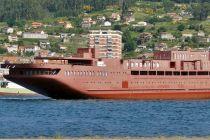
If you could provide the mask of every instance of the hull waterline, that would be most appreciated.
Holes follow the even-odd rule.
[[[24,77],[26,78],[16,76],[12,76],[6,75],[8,76],[3,76],[7,79],[17,83],[38,93],[55,99],[100,99],[121,100],[195,100],[206,99],[210,99],[210,90],[206,89],[207,90],[175,90],[177,89],[171,90],[172,89],[164,90],[127,90],[91,90],[83,91],[75,89],[63,83],[58,80],[46,77],[45,78],[37,76],[31,77]]]

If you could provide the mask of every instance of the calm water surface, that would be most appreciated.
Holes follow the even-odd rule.
[[[105,136],[109,137],[116,136],[176,136],[205,136],[210,135],[210,101],[205,100],[203,101],[114,101],[92,100],[67,101],[63,100],[54,100],[45,98],[41,96],[17,97],[0,97],[0,137],[3,138],[30,137],[37,137],[41,136],[52,137],[58,135],[65,137],[101,136]]]

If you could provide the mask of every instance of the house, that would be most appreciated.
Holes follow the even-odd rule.
[[[182,37],[185,38],[192,38],[193,36],[193,34],[191,33],[182,33]]]
[[[36,52],[36,56],[41,57],[45,57],[49,56],[50,52],[49,50],[41,50],[43,49],[40,50]]]
[[[181,16],[188,19],[193,18],[193,14],[192,13],[188,11],[183,10],[180,12],[180,16]]]
[[[27,52],[33,52],[34,53],[40,50],[40,47],[36,46],[26,46],[24,51]]]
[[[207,38],[207,43],[209,43],[210,41],[210,34]]]
[[[63,51],[67,50],[67,47],[62,45],[61,43],[59,46],[60,50],[64,50]]]
[[[145,45],[138,45],[136,49],[135,48],[135,52],[140,52],[142,50],[147,48],[147,46]]]
[[[34,28],[38,28],[43,26],[43,23],[39,22],[32,22],[31,26]]]
[[[152,34],[148,32],[143,32],[145,33],[140,33],[138,38],[137,39],[137,43],[138,45],[143,44],[149,41],[153,36]]]
[[[106,19],[106,17],[104,16],[97,16],[97,21],[100,22],[104,22]]]
[[[82,28],[89,28],[93,25],[96,24],[96,21],[92,20],[92,18],[90,17],[86,18],[83,18],[82,25],[81,24]]]
[[[197,37],[205,37],[205,33],[203,31],[199,31],[197,35],[199,36]]]
[[[18,36],[22,36],[23,31],[22,33],[22,31],[17,31],[16,34]]]
[[[22,37],[25,39],[47,39],[48,38],[48,34],[45,34],[44,31],[39,31],[41,32],[27,32],[23,33]]]
[[[125,16],[124,18],[124,22],[127,24],[131,23],[129,22],[134,22],[135,21],[135,17],[133,15],[131,16]]]
[[[62,38],[62,42],[64,43],[68,43],[70,41],[68,37],[64,37],[66,38]]]
[[[60,33],[60,37],[61,39],[66,38],[68,38],[68,33]]]
[[[142,21],[140,22],[136,23],[138,24],[132,24],[133,27],[141,27],[152,26],[152,24],[148,24],[147,22]]]
[[[9,35],[8,38],[9,42],[14,42],[18,41],[18,37],[15,35]]]
[[[168,47],[166,43],[158,43],[160,44],[156,44],[155,49],[156,50],[163,51],[167,49]]]
[[[161,39],[174,40],[176,38],[170,33],[162,32],[160,36],[161,36]]]
[[[65,22],[64,24],[64,28],[67,29],[69,29],[74,28],[72,24],[69,22]]]
[[[198,41],[198,42],[203,43],[209,43],[209,41],[208,37],[197,37]]]
[[[40,40],[39,43],[39,47],[43,49],[46,49],[51,48],[49,40]]]
[[[35,53],[40,50],[40,47],[39,46],[35,46],[31,45],[33,46],[21,46],[19,47],[19,51],[21,54],[26,53]]]
[[[147,22],[141,21],[143,22],[140,22],[136,23],[140,26],[144,26],[143,27],[147,26]]]
[[[59,20],[56,22],[60,25],[64,25],[65,23],[65,21],[63,20]]]
[[[108,21],[105,21],[103,25],[103,26],[107,27],[111,27],[112,23]]]
[[[10,53],[15,53],[16,54],[17,53],[19,48],[18,45],[12,45],[7,47],[7,52]]]
[[[2,29],[2,32],[8,34],[13,34],[14,30],[14,28],[10,27],[6,27]]]
[[[176,13],[167,13],[168,16],[171,17],[174,22],[177,22],[182,20],[183,18]]]
[[[110,18],[115,21],[120,21],[121,19],[121,17],[119,13],[112,13],[111,17]]]

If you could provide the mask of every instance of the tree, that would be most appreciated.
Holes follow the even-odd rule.
[[[176,38],[180,38],[182,35],[180,31],[175,31],[177,32],[173,32],[172,35]]]
[[[161,28],[158,28],[157,32],[158,34],[162,32],[166,32],[168,30],[164,27],[159,27]]]
[[[6,21],[8,26],[11,27],[13,27],[16,23],[17,22],[13,19],[9,19]]]
[[[131,34],[132,33],[128,30],[126,30],[123,34],[124,49],[125,52],[130,52],[135,50],[137,46],[135,40],[136,39],[132,39]]]
[[[36,54],[33,52],[25,52],[24,55],[28,57],[34,56]]]
[[[113,30],[116,30],[121,31],[121,25],[117,24],[115,24],[113,28]]]
[[[141,33],[144,32],[145,28],[146,27],[140,27],[136,26],[138,27],[134,27],[130,28],[132,29],[132,31]]]
[[[183,31],[185,29],[185,25],[183,24],[179,24],[177,27],[177,28],[179,31]]]
[[[194,18],[198,20],[205,20],[207,17],[210,11],[210,6],[209,2],[201,2],[199,3],[194,4],[190,7],[193,7],[189,10],[193,13]]]
[[[172,10],[174,6],[174,2],[170,0],[162,0],[164,9],[167,13],[168,12]]]
[[[153,17],[148,17],[146,20],[148,23],[153,24],[160,21],[158,19],[156,16],[151,16]]]
[[[0,46],[0,54],[4,54],[8,51],[4,48],[1,48]]]

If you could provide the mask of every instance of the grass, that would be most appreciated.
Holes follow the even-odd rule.
[[[69,39],[71,40],[69,42],[64,44],[64,46],[65,46],[69,49],[67,49],[69,53],[74,54],[76,53],[77,49],[78,48],[82,48],[87,47],[87,39],[84,37],[82,37],[78,35]]]

